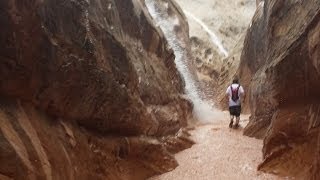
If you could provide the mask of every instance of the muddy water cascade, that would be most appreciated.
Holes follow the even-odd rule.
[[[194,76],[188,66],[188,61],[191,61],[193,59],[188,58],[187,53],[184,49],[186,45],[181,41],[179,39],[176,34],[174,30],[175,26],[179,26],[179,18],[169,16],[168,9],[163,10],[159,8],[158,3],[164,3],[151,0],[146,0],[145,2],[150,14],[153,18],[156,25],[160,27],[164,34],[170,46],[173,50],[175,55],[175,63],[180,74],[184,80],[186,85],[185,86],[186,93],[187,97],[191,100],[194,106],[193,112],[196,118],[201,121],[206,122],[212,121],[212,117],[213,117],[220,113],[219,111],[214,108],[214,104],[207,101],[201,98]],[[223,51],[224,54],[227,54],[227,51]],[[162,6],[168,8],[168,5]]]

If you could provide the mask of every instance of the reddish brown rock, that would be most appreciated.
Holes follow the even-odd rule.
[[[244,132],[245,135],[264,138],[264,142],[263,155],[265,159],[259,169],[287,176],[293,176],[304,179],[309,178],[311,174],[308,172],[313,172],[315,179],[319,178],[318,174],[319,170],[319,146],[318,139],[320,120],[319,108],[320,92],[320,73],[319,69],[320,37],[320,1],[315,0],[305,1],[295,1],[265,0],[264,3],[260,3],[246,37],[239,70],[242,82],[249,87],[248,95],[250,99],[250,107],[252,115],[249,123]]]
[[[243,34],[239,41],[234,48],[230,53],[229,57],[225,58],[223,61],[218,79],[218,85],[216,89],[217,93],[216,94],[216,101],[219,108],[223,110],[228,110],[228,99],[226,98],[226,94],[225,94],[227,87],[231,85],[234,78],[239,76],[239,69],[241,53],[243,48],[243,45],[245,34]],[[247,96],[246,96],[242,98],[243,103],[242,106],[242,113],[249,113],[249,106],[247,102]],[[241,83],[245,80],[241,77],[240,84],[244,86],[245,94],[246,92],[247,94],[247,87],[249,86],[245,86]]]
[[[311,178],[309,179],[316,180],[320,178],[320,170],[319,172],[320,166],[320,132],[318,136],[318,141],[317,152],[315,152],[319,155],[317,157],[313,159],[313,165],[310,172],[311,174]]]
[[[3,94],[21,98],[32,102],[42,109],[53,115],[76,119],[81,123],[104,132],[116,132],[122,134],[155,134],[157,130],[157,121],[146,110],[146,105],[161,104],[167,104],[173,101],[182,101],[176,94],[182,91],[181,81],[174,67],[172,52],[167,50],[164,38],[151,24],[149,16],[138,1],[129,2],[124,5],[119,2],[95,1],[74,1],[66,2],[57,0],[40,2],[18,1],[4,1],[3,10],[4,14],[1,23],[5,28],[2,34],[2,41],[1,80],[0,89]],[[135,10],[145,14],[139,16]]]
[[[180,95],[184,92],[184,85],[174,64],[174,55],[159,28],[155,27],[142,0],[123,1],[81,0],[76,1],[52,0],[48,1],[34,0],[5,0],[0,2],[0,26],[2,27],[0,35],[0,121],[1,125],[0,138],[0,176],[17,179],[143,179],[152,175],[171,170],[177,166],[177,162],[167,149],[163,140],[179,134],[179,130],[187,124],[187,120],[191,118],[192,105]],[[179,17],[185,25],[184,17],[174,3],[170,3],[172,13]],[[186,142],[180,149],[190,147],[190,143]],[[183,26],[180,30],[189,33]],[[180,144],[180,137],[175,141]]]
[[[82,128],[73,121],[62,119],[55,119],[36,109],[31,104],[8,101],[1,99],[0,121],[1,127],[0,140],[1,138],[0,172],[5,176],[16,179],[36,179],[34,178],[46,179],[143,179],[154,174],[162,173],[173,169],[177,164],[173,156],[166,150],[166,146],[156,139],[148,137],[116,137],[113,135],[104,135],[95,133]]]

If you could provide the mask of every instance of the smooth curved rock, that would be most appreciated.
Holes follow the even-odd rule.
[[[174,55],[160,29],[155,26],[142,0],[121,1],[111,0],[5,0],[0,2],[1,15],[0,20],[1,31],[0,36],[0,110],[1,114],[0,149],[0,175],[16,179],[141,179],[176,168],[177,163],[162,140],[176,135],[192,116],[192,104],[182,96],[184,89],[184,84],[174,64]],[[184,16],[174,3],[169,3],[173,13],[180,18],[183,25],[176,27],[188,36],[187,24]],[[179,150],[191,146],[188,142]]]
[[[125,2],[111,1],[64,1],[60,0],[46,1],[3,1],[2,11],[4,15],[1,21],[2,27],[6,27],[2,32],[1,79],[0,89],[2,94],[16,97],[32,102],[42,109],[55,116],[77,119],[81,124],[105,132],[110,132],[122,134],[157,134],[158,121],[146,110],[148,105],[163,105],[173,102],[183,102],[177,94],[183,92],[183,86],[174,65],[172,51],[168,49],[163,36],[153,25],[149,16],[140,1]]]
[[[264,144],[263,153],[265,160],[259,168],[266,171],[278,173],[287,176],[293,176],[306,179],[310,176],[310,169],[316,172],[315,167],[319,172],[319,164],[314,160],[319,158],[318,149],[320,145],[317,140],[320,129],[319,99],[320,77],[319,69],[320,37],[320,1],[316,0],[304,1],[295,1],[265,0],[264,3],[260,3],[246,37],[240,65],[240,76],[245,86],[249,86],[250,107],[252,115],[249,123],[244,132],[245,135],[264,138]]]

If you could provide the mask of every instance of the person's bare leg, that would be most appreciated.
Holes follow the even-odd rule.
[[[237,117],[236,118],[235,128],[238,128],[239,126],[240,117],[241,116]]]
[[[233,115],[230,115],[230,121],[229,126],[231,129],[233,125],[233,121],[234,117]]]

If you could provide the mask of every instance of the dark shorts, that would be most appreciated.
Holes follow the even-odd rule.
[[[229,109],[230,115],[234,116],[239,117],[241,113],[241,106],[233,106],[229,107]]]

